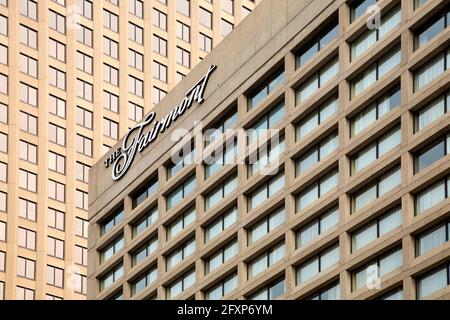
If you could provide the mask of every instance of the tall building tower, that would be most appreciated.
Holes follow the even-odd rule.
[[[127,130],[157,103],[224,37],[253,9],[258,0],[100,0],[0,0],[0,299],[84,299],[86,295],[88,178],[88,170]]]

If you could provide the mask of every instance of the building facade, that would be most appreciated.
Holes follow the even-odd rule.
[[[450,101],[450,38],[448,1],[391,0],[333,1],[265,0],[180,83],[146,118],[141,127],[132,129],[92,168],[89,195],[88,299],[450,299],[450,199],[450,163],[447,153],[449,143],[450,117],[447,112]],[[195,95],[199,85],[205,84],[204,96]]]
[[[0,299],[84,299],[87,291],[88,170],[126,131],[128,127],[140,120],[172,88],[244,17],[254,8],[254,1],[153,0],[1,0],[0,5],[0,291]]]

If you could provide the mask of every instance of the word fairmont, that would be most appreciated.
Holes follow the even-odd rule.
[[[135,158],[137,151],[142,152],[151,143],[157,138],[158,134],[163,132],[170,127],[171,123],[175,121],[188,109],[192,106],[195,101],[200,104],[204,101],[203,97],[204,91],[210,76],[217,66],[211,65],[205,75],[186,93],[184,98],[180,104],[174,108],[164,117],[160,120],[155,120],[156,116],[156,112],[150,112],[143,121],[130,128],[123,140],[122,147],[113,152],[104,162],[107,168],[112,164],[112,180],[119,180],[127,171]],[[153,122],[151,130],[144,132],[145,128]]]

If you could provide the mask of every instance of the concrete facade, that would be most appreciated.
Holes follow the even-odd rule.
[[[111,167],[105,168],[104,161],[110,154],[103,157],[90,171],[89,202],[89,234],[88,299],[122,299],[204,299],[211,288],[236,273],[238,286],[222,297],[226,299],[246,299],[284,278],[284,289],[277,299],[308,299],[337,284],[340,299],[379,299],[398,292],[402,299],[450,299],[449,284],[423,297],[418,293],[419,281],[438,268],[449,266],[450,248],[448,240],[423,254],[416,254],[418,237],[431,227],[448,220],[450,204],[448,197],[423,212],[416,213],[417,198],[430,186],[449,175],[450,165],[447,155],[416,173],[414,168],[418,152],[450,129],[450,117],[446,112],[426,128],[415,130],[416,114],[450,89],[450,76],[447,68],[418,91],[413,85],[422,67],[447,48],[450,42],[450,35],[448,27],[419,48],[414,45],[419,30],[439,12],[448,10],[446,1],[427,1],[420,6],[409,0],[383,0],[378,2],[382,17],[400,6],[401,22],[355,59],[351,59],[351,44],[367,30],[367,17],[360,17],[351,22],[351,13],[356,4],[349,1],[265,0],[154,109],[159,119],[182,101],[186,92],[203,76],[210,65],[217,65],[205,91],[205,102],[196,104],[136,157],[124,177],[117,181],[111,179]],[[237,108],[237,120],[233,127],[248,129],[283,100],[285,115],[275,127],[285,138],[285,150],[279,158],[279,167],[284,173],[284,187],[250,211],[248,203],[254,191],[271,180],[274,176],[258,174],[249,177],[247,164],[226,165],[213,175],[205,179],[205,164],[188,164],[172,178],[167,175],[175,142],[170,140],[174,128],[193,130],[195,121],[201,121],[206,129],[222,121],[227,111]],[[355,274],[361,268],[372,264],[399,246],[401,250],[402,264],[378,278],[379,286],[354,288]],[[400,104],[353,136],[350,135],[352,119],[397,86],[400,86]],[[352,250],[352,235],[396,207],[401,207],[401,223],[359,249]],[[399,123],[401,140],[398,144],[356,173],[352,172],[352,159],[367,146],[378,141]],[[339,207],[339,223],[304,246],[296,246],[297,232],[335,206]],[[351,95],[353,83],[372,66],[380,67],[382,59],[400,45],[400,61],[355,98]],[[296,173],[296,164],[299,158],[337,130],[339,147],[300,175]],[[337,93],[339,111],[301,138],[296,137],[296,126]],[[360,191],[383,179],[383,175],[400,166],[401,183],[385,192],[379,185],[376,198],[356,212],[352,208]],[[339,261],[305,281],[297,281],[298,269],[338,242]],[[337,167],[338,171],[338,185],[302,210],[297,210],[296,203],[301,195]],[[296,99],[297,91],[314,76],[318,74],[337,56],[340,71],[305,100]],[[249,244],[249,228],[282,206],[285,212],[285,222],[254,243]],[[309,47],[324,28],[335,20],[339,21],[339,33],[306,63],[299,66],[296,57]],[[249,276],[249,264],[280,242],[284,242],[284,256],[253,277]],[[210,241],[205,241],[205,228],[233,206],[237,206],[237,221]],[[248,109],[250,99],[280,67],[284,69],[284,82],[276,87],[254,108]],[[210,273],[204,270],[210,256],[236,238],[238,253]],[[213,207],[206,209],[206,198],[220,183],[237,173],[237,187]],[[167,197],[193,174],[196,181],[196,188],[173,207],[167,208]],[[171,269],[167,271],[167,257],[194,236],[196,250]],[[167,234],[170,224],[194,205],[197,218],[172,239]],[[137,193],[152,177],[158,180],[158,190],[136,207],[132,203]],[[169,287],[195,269],[195,283],[174,297],[168,295]],[[132,263],[135,250],[157,236],[157,248],[136,265]],[[152,208],[157,208],[158,218],[141,233],[134,235],[133,226]],[[100,260],[101,253],[113,240],[123,235],[124,245],[105,261]],[[101,228],[118,208],[123,208],[124,216],[108,232],[101,234]],[[132,287],[144,274],[156,267],[153,280],[136,293]],[[100,285],[117,266],[123,266],[116,279],[100,290]],[[111,149],[122,147],[122,140]],[[246,146],[246,152],[254,146]]]

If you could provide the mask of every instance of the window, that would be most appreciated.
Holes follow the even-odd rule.
[[[258,106],[265,100],[267,96],[278,88],[284,81],[284,68],[277,71],[269,78],[252,94],[248,98],[248,111]]]
[[[242,6],[241,9],[241,17],[242,19],[248,16],[251,12],[251,10],[244,6]]]
[[[44,300],[56,301],[63,300],[63,298],[61,297],[55,296],[50,294],[46,294],[46,299]]]
[[[128,31],[129,39],[141,45],[143,45],[143,28],[140,27],[130,22],[128,24]]]
[[[134,252],[132,254],[132,266],[134,266],[140,263],[146,258],[156,251],[158,247],[158,241],[157,237],[153,237],[140,247]]]
[[[177,46],[176,49],[176,62],[181,65],[186,66],[184,67],[190,68],[190,52],[182,48]]]
[[[91,1],[89,0],[77,0],[77,6],[80,12],[79,13],[86,18],[90,20],[92,20],[93,10],[93,5]]]
[[[118,113],[119,109],[119,98],[118,96],[107,91],[103,91],[103,104],[104,108],[113,112]]]
[[[153,77],[163,82],[167,82],[167,66],[164,65],[156,61],[153,61]]]
[[[20,114],[20,129],[34,135],[37,135],[37,119],[36,117],[21,111]]]
[[[415,92],[421,89],[447,70],[449,66],[450,58],[450,50],[446,50],[448,51],[442,53],[438,55],[429,62],[417,70],[414,74],[414,90]]]
[[[61,127],[51,123],[49,123],[48,129],[48,133],[49,141],[57,144],[65,147],[66,135],[65,129]]]
[[[133,94],[139,97],[143,98],[143,81],[134,77],[130,75],[129,74],[128,83],[129,93]]]
[[[248,263],[248,280],[256,276],[278,262],[285,257],[285,246],[284,242],[282,242],[277,244],[254,259]]]
[[[195,242],[195,237],[194,237],[182,244],[174,251],[169,254],[166,258],[166,269],[167,271],[171,269],[180,263],[195,252],[196,247]]]
[[[64,241],[51,237],[47,237],[47,254],[50,256],[55,257],[60,259],[64,259]]]
[[[196,214],[195,207],[192,207],[187,210],[181,215],[173,221],[167,226],[167,240],[171,239],[177,235],[195,221],[196,217]]]
[[[144,4],[142,0],[130,0],[132,1],[128,1],[128,12],[142,19],[143,19]]]
[[[0,211],[5,212],[6,212],[7,208],[7,193],[5,192],[0,191]],[[0,222],[0,224],[0,234],[1,232],[1,228],[2,226]],[[1,234],[0,237],[0,241],[2,241],[1,238]]]
[[[33,192],[37,192],[37,174],[21,169],[19,171],[19,187],[27,190]]]
[[[315,109],[308,115],[303,119],[296,126],[296,140],[298,141],[306,136],[337,113],[339,109],[339,101],[337,96],[334,96]]]
[[[48,226],[55,229],[63,231],[65,230],[65,216],[64,212],[51,208],[48,208]]]
[[[445,221],[433,226],[422,232],[416,236],[416,256],[420,256],[425,254],[430,251],[445,244],[446,242],[450,240],[450,220]]]
[[[16,289],[16,300],[34,300],[35,298],[35,291],[31,289],[23,287],[17,286]]]
[[[166,205],[168,210],[175,206],[175,205],[180,203],[183,199],[193,192],[196,186],[195,174],[189,177],[178,186],[180,187],[177,188],[169,194],[167,195],[166,200]]]
[[[177,71],[175,75],[175,80],[177,85],[181,80],[185,79],[183,78],[186,76],[182,73],[178,71]]]
[[[250,211],[258,206],[271,197],[283,188],[284,188],[285,182],[284,172],[280,172],[262,185],[248,196],[248,211]]]
[[[84,26],[85,25],[78,24],[77,27],[77,41],[87,46],[92,47],[93,45],[93,33],[92,29],[90,29]]]
[[[144,200],[153,195],[157,192],[158,188],[158,182],[157,177],[152,179],[148,182],[135,193],[132,197],[132,204],[133,209],[143,202],[144,202]]]
[[[7,95],[8,93],[8,76],[3,74],[0,74],[0,93]],[[23,94],[22,96],[23,90],[24,85],[26,90],[27,86],[25,84],[21,83],[21,89],[20,87],[21,97],[21,101],[23,98]],[[28,95],[24,97],[26,98],[25,99],[29,100]],[[28,101],[23,101],[26,102]]]
[[[65,44],[51,38],[49,38],[49,49],[48,47],[49,52],[49,56],[58,60],[62,62],[66,62],[66,48]]]
[[[0,63],[6,65],[8,64],[8,47],[6,45],[0,44]]]
[[[392,110],[400,105],[400,87],[396,87],[395,89],[380,98],[375,102],[358,113],[358,114],[351,118],[350,123],[351,130],[350,132],[352,138],[357,135],[372,124],[376,122],[380,118]]]
[[[427,2],[429,0],[414,0],[414,9],[417,9]]]
[[[296,162],[296,175],[297,177],[305,173],[315,165],[331,154],[338,149],[339,143],[339,139],[338,132],[334,132],[329,134],[318,144],[308,151],[300,158]]]
[[[23,25],[20,25],[20,42],[25,45],[31,48],[36,49],[37,49],[38,40],[37,39],[37,31]],[[7,18],[0,16],[0,25],[4,25],[4,23],[7,23]],[[0,33],[4,34],[6,37],[7,35],[8,34],[1,31],[0,29]],[[7,33],[7,31],[7,29],[5,29]],[[4,18],[5,20],[2,19]]]
[[[128,102],[128,117],[129,119],[137,122],[141,120],[143,116],[144,108],[132,102]]]
[[[36,249],[36,232],[34,231],[19,227],[18,230],[18,236],[17,245],[20,247],[28,249],[35,251]]]
[[[36,107],[38,106],[38,89],[22,82],[20,82],[20,101]],[[7,80],[5,80],[4,84],[7,85]],[[3,93],[7,93],[7,89],[6,91]],[[1,88],[0,91],[2,91]]]
[[[5,183],[8,182],[8,164],[6,163],[0,162],[0,181]]]
[[[116,122],[106,118],[103,118],[103,135],[110,138],[117,140],[118,139],[119,131],[119,124]]]
[[[153,97],[153,103],[156,104],[157,104],[166,96],[167,92],[154,86],[153,89],[153,93],[152,91]]]
[[[232,176],[228,178],[208,194],[205,197],[205,210],[207,210],[214,206],[218,203],[223,199],[225,198],[237,188],[238,182],[237,178],[237,174],[233,174]]]
[[[115,14],[107,10],[103,9],[103,26],[115,32],[118,32],[119,26],[119,17]]]
[[[350,21],[351,23],[358,19],[360,17],[366,14],[366,12],[370,6],[376,4],[377,0],[357,0],[352,3],[351,2],[350,11]]]
[[[365,90],[391,71],[400,64],[401,60],[401,52],[400,47],[397,47],[384,56],[372,65],[360,75],[351,81],[351,97],[354,98],[361,94]]]
[[[48,75],[49,79],[48,82],[49,84],[62,90],[66,90],[66,73],[62,71],[50,66],[48,70]]]
[[[274,211],[266,216],[248,229],[248,244],[252,244],[256,242],[280,226],[285,223],[285,212],[284,208],[279,208]]]
[[[0,123],[8,124],[8,106],[2,103],[0,103]],[[22,116],[21,119],[22,121]]]
[[[35,279],[35,271],[36,261],[32,260],[22,257],[19,256],[17,259],[17,276],[22,277],[33,280]]]
[[[77,89],[76,87],[77,93],[77,97],[84,99],[91,102],[93,101],[93,85],[80,79],[77,79]]]
[[[205,259],[205,275],[212,272],[221,266],[234,257],[238,255],[238,247],[237,238],[223,247],[218,249],[214,251],[214,253]]]
[[[205,229],[205,243],[213,239],[237,222],[237,210],[236,205],[217,218],[203,229]]]
[[[79,51],[77,51],[77,69],[85,72],[89,74],[92,74],[93,70],[93,58],[90,56],[86,54]]]
[[[155,52],[165,57],[167,56],[167,41],[164,39],[154,34],[153,37],[153,52]]]
[[[398,25],[400,24],[401,20],[401,10],[400,6],[396,6],[395,8],[390,11],[381,18],[380,24],[379,28],[369,29],[351,43],[351,59],[352,61],[359,57],[364,53],[368,51],[374,44],[387,34]]]
[[[384,155],[397,146],[401,144],[401,130],[399,125],[386,133],[376,140],[370,143],[366,142],[367,146],[351,158],[351,173],[354,174],[360,171]]]
[[[320,31],[316,37],[312,42],[305,46],[306,48],[301,51],[297,56],[296,62],[297,68],[306,64],[313,57],[330,43],[338,37],[339,31],[339,26],[337,21],[333,21],[335,22],[330,23],[330,26]]]
[[[199,33],[199,46],[200,50],[207,52],[211,52],[212,48],[212,38],[209,37],[202,33]]]
[[[114,267],[101,278],[100,279],[100,291],[102,291],[106,289],[116,282],[119,279],[123,276],[124,272],[123,264],[122,262],[120,263]]]
[[[1,272],[5,272],[6,260],[5,262],[6,258],[6,253],[2,251],[0,251],[0,270]]]
[[[26,74],[35,78],[37,78],[38,70],[38,64],[37,60],[33,58],[22,53],[20,53],[20,71]]]
[[[86,295],[87,293],[87,277],[83,275],[76,273],[75,272],[74,277],[75,286],[74,290],[77,294],[78,293]]]
[[[309,300],[340,300],[340,287],[339,282],[337,282],[317,292],[308,299]]]
[[[75,233],[76,235],[87,239],[88,233],[88,221],[85,220],[78,217],[76,217],[75,220],[76,220],[75,229]]]
[[[131,49],[128,49],[128,65],[140,71],[144,71],[144,60],[143,55]]]
[[[7,153],[8,153],[8,135],[4,133],[0,132],[0,152]]]
[[[53,266],[47,265],[47,284],[62,288],[63,288],[64,278],[64,270]]]
[[[210,154],[204,158],[205,164],[205,178],[208,178],[213,175],[226,165],[235,163],[237,159],[237,138],[235,137],[230,140],[228,140],[225,144],[220,146]]]
[[[77,208],[87,211],[88,209],[88,193],[77,189],[75,195],[75,203]]]
[[[415,199],[415,207],[416,215],[421,214],[430,208],[436,205],[450,196],[448,194],[450,190],[450,178],[445,178],[440,181],[436,183],[416,194]]]
[[[249,300],[274,300],[281,296],[285,293],[285,282],[284,278],[280,280],[279,280],[259,290],[248,297]]]
[[[238,279],[237,272],[233,272],[232,274],[228,276],[223,280],[217,283],[205,292],[205,300],[216,300],[220,299],[229,294],[236,289],[237,289],[238,285]]]
[[[417,278],[416,282],[417,284],[417,298],[422,299],[440,290],[445,288],[450,285],[450,265],[446,264],[438,267],[431,271]]]
[[[79,182],[80,181],[87,183],[89,182],[89,172],[90,166],[80,162],[76,162],[76,178]]]
[[[339,178],[338,176],[339,174],[337,169],[334,169],[326,175],[322,177],[310,186],[301,192],[296,198],[296,213],[303,210],[315,201],[319,199],[338,186]]]
[[[414,155],[415,173],[416,173],[426,168],[439,160],[443,158],[447,155],[449,151],[450,141],[450,134],[445,135],[447,136],[442,137],[434,142],[428,143],[426,147],[419,151]]]
[[[188,17],[190,16],[190,0],[177,0],[176,5],[176,11]]]
[[[149,227],[155,223],[158,218],[158,212],[157,207],[153,207],[153,208],[148,211],[148,212],[144,214],[144,216],[140,218],[137,222],[133,224],[133,237],[135,237],[139,235]]]
[[[32,221],[36,221],[37,211],[37,204],[34,202],[21,198],[19,198],[19,217],[21,217]]]
[[[92,139],[85,137],[81,135],[77,134],[77,139],[76,148],[77,152],[86,156],[91,157],[92,157]]]
[[[5,242],[6,240],[6,222],[0,221],[0,241]]]
[[[296,273],[296,277],[297,285],[301,284],[309,280],[321,272],[337,264],[340,260],[339,243],[333,245],[325,250],[324,250],[312,258],[303,263],[297,268]]]
[[[158,273],[157,266],[154,266],[137,278],[131,285],[131,295],[133,296],[139,293],[147,287],[152,284],[156,281],[158,277]]]
[[[273,108],[269,111],[256,122],[251,128],[247,129],[248,142],[249,146],[259,140],[265,140],[268,138],[270,129],[274,129],[280,122],[284,118],[285,114],[285,108],[284,101]],[[258,142],[261,143],[262,141]]]
[[[158,27],[163,30],[167,31],[167,15],[164,13],[154,8],[153,9],[153,25]]]
[[[111,230],[117,225],[123,221],[124,217],[124,212],[123,208],[120,208],[120,209],[111,214],[112,215],[102,222],[101,221],[100,229],[100,233],[102,237],[104,235]]]
[[[191,164],[193,164],[195,159],[195,147],[193,142],[186,145],[180,149],[176,156],[172,156],[171,160],[167,166],[167,178],[169,179],[177,175],[184,168]]]
[[[119,46],[118,42],[106,37],[103,37],[103,53],[115,59],[118,59],[119,57]]]
[[[339,216],[339,209],[337,205],[319,216],[309,223],[301,228],[296,234],[296,248],[302,248],[310,243],[320,235],[324,234],[328,231],[335,227],[339,224],[340,217]]]
[[[402,211],[400,207],[397,207],[368,222],[362,227],[355,231],[351,233],[352,246],[351,248],[352,252],[356,251],[362,248],[371,243],[385,234],[393,230],[402,224]]]
[[[23,15],[28,17],[33,20],[37,21],[37,13],[38,9],[37,6],[37,2],[30,0],[21,0],[20,5],[20,13]]]
[[[84,266],[87,266],[87,258],[88,252],[87,248],[77,245],[75,245],[75,257],[74,259],[76,264]]]
[[[234,0],[221,0],[221,9],[226,12],[232,15],[234,14]]]
[[[297,95],[297,105],[302,102],[303,102],[309,98],[317,91],[331,80],[338,75],[339,71],[339,66],[338,57],[335,57],[323,67],[314,75],[310,78],[302,85],[297,90],[296,97]]]
[[[177,38],[181,39],[187,42],[190,42],[190,27],[187,25],[177,20],[176,23],[176,32]]]
[[[209,11],[201,7],[199,7],[199,23],[207,28],[212,29],[212,13]]]
[[[397,166],[381,176],[375,181],[368,184],[370,185],[357,192],[352,196],[352,213],[355,213],[368,205],[380,197],[387,193],[401,184],[401,173],[400,166]]]
[[[233,30],[234,26],[233,24],[224,19],[221,19],[221,33],[222,37],[225,37]]]
[[[49,180],[48,183],[48,195],[50,199],[53,199],[61,202],[65,202],[65,185],[59,182],[57,182],[53,180]]]
[[[403,266],[403,261],[402,248],[398,247],[380,256],[374,260],[362,267],[352,272],[352,291],[355,291],[363,287],[368,285],[369,280],[369,276],[372,276],[374,274],[379,278]]]
[[[106,64],[103,64],[103,79],[104,81],[113,85],[118,86],[119,80],[119,70],[116,68]]]
[[[403,300],[404,298],[403,288],[401,287],[396,289],[395,289],[385,294],[378,298],[378,300]]]
[[[447,111],[450,106],[450,93],[445,93],[447,94],[442,95],[430,103],[418,110],[415,114],[415,127],[414,125],[415,132],[422,130],[427,127],[432,123],[441,118]]]
[[[103,263],[109,259],[113,256],[124,247],[124,237],[125,236],[121,235],[120,236],[111,241],[111,243],[107,244],[100,252],[100,263]]]
[[[3,36],[8,36],[8,18],[6,16],[0,15],[0,34],[5,35]]]
[[[49,9],[49,13],[48,17],[49,21],[48,24],[50,28],[64,34],[66,33],[66,24],[65,17],[62,15],[54,11],[50,10]]]
[[[77,107],[76,112],[76,120],[77,124],[88,129],[91,129],[92,131],[93,125],[93,115],[91,111],[84,109],[80,107]]]
[[[61,118],[65,118],[66,116],[66,101],[58,97],[49,94],[49,98],[48,103],[49,101],[48,109],[50,113],[57,116]]]
[[[195,276],[196,278],[195,269],[192,269],[182,275],[172,283],[167,286],[166,291],[166,297],[167,299],[171,299],[175,297],[195,284],[196,281]]]
[[[414,44],[416,49],[422,47],[449,26],[450,22],[450,7],[442,9],[438,15],[433,17],[417,30],[415,32],[415,40]]]

